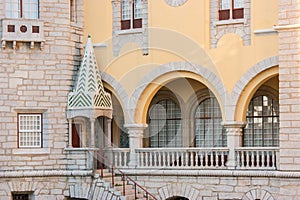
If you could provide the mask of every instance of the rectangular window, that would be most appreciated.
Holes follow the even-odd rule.
[[[42,147],[42,115],[40,114],[18,114],[18,145],[20,148],[27,147]]]
[[[32,200],[34,199],[33,194],[33,192],[13,192],[12,195],[12,200]]]
[[[122,0],[121,3],[121,28],[122,30],[134,28],[142,28],[142,20],[143,8],[143,4],[142,0],[136,0],[132,1],[128,0]]]
[[[39,17],[39,0],[6,0],[6,17],[9,18],[17,18],[34,19],[38,19]]]
[[[220,20],[239,19],[244,18],[244,0],[220,0],[219,3],[219,20]]]
[[[76,22],[77,15],[76,17],[77,10],[76,8],[77,4],[76,6],[76,0],[70,0],[70,21],[72,22]]]

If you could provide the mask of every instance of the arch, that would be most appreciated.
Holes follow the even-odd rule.
[[[200,191],[189,184],[187,183],[181,183],[177,182],[179,183],[169,184],[164,186],[158,189],[158,193],[161,199],[171,199],[174,197],[180,197],[188,199],[201,199]]]
[[[119,102],[121,106],[123,108],[124,114],[124,118],[126,114],[125,110],[126,106],[126,104],[129,100],[128,94],[127,93],[120,83],[114,78],[110,75],[104,72],[101,72],[101,77],[104,82],[108,84],[108,89],[112,92]]]
[[[175,197],[171,197],[165,200],[190,200],[186,198],[181,196],[173,196]]]
[[[252,189],[245,193],[245,194],[242,198],[242,200],[254,200],[258,199],[263,200],[275,200],[275,199],[271,194],[271,193],[266,190],[259,188],[254,188],[256,189]]]
[[[130,104],[136,106],[134,110],[130,112],[134,113],[133,120],[139,123],[144,123],[146,120],[147,109],[143,109],[148,107],[153,97],[160,88],[167,83],[173,80],[181,78],[189,78],[197,81],[203,84],[211,90],[214,94],[218,101],[221,108],[224,103],[227,92],[220,78],[213,73],[209,70],[199,65],[186,62],[173,62],[158,67],[153,70],[146,75],[142,80],[139,85],[134,92],[130,99]],[[143,108],[140,111],[139,108]]]
[[[227,121],[244,121],[246,114],[247,106],[253,95],[258,88],[266,81],[273,77],[278,75],[278,57],[274,56],[266,59],[256,64],[247,71],[240,79],[236,84],[233,89],[228,100],[225,104],[225,115]]]

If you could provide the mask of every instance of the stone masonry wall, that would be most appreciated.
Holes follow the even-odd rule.
[[[284,200],[289,200],[298,199],[300,194],[299,191],[300,184],[299,179],[293,178],[260,177],[236,176],[231,177],[213,176],[155,176],[148,175],[144,176],[137,176],[136,178],[139,184],[146,187],[150,192],[158,197],[158,199],[163,200],[175,196],[181,196],[193,200],[229,200],[227,199],[252,200],[258,199],[265,200],[273,200],[277,199]]]
[[[300,170],[300,150],[299,146],[300,140],[300,97],[299,93],[300,85],[300,43],[300,1],[288,0],[279,0],[279,23],[277,28],[279,35],[279,78],[280,118],[280,170]]]
[[[67,155],[64,150],[67,145],[68,137],[68,124],[66,118],[67,95],[70,91],[74,82],[74,78],[77,69],[80,63],[81,51],[83,44],[83,1],[78,1],[77,8],[78,13],[76,22],[70,22],[70,9],[68,0],[41,0],[39,6],[40,20],[44,22],[44,29],[45,43],[43,51],[37,45],[31,50],[28,43],[17,42],[15,50],[9,42],[5,48],[0,48],[0,160],[0,172],[5,175],[0,177],[0,199],[11,199],[10,191],[32,191],[37,195],[34,200],[51,199],[64,199],[64,195],[68,195],[68,180],[67,176],[61,176],[59,172],[68,170]],[[18,112],[32,112],[43,113],[43,148],[18,148],[17,125],[17,116]],[[16,178],[14,173],[43,173],[46,169],[55,175],[46,177]],[[5,1],[0,1],[0,19],[5,19]],[[2,32],[3,28],[1,23],[0,28],[0,38],[2,38]],[[11,177],[7,176],[6,171],[14,175]]]

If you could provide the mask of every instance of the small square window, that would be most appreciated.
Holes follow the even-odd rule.
[[[15,25],[8,25],[7,27],[7,31],[10,32],[15,32]]]

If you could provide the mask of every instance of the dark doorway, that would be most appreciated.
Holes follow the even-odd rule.
[[[177,196],[173,196],[175,197],[171,197],[165,200],[190,200],[188,198]]]

